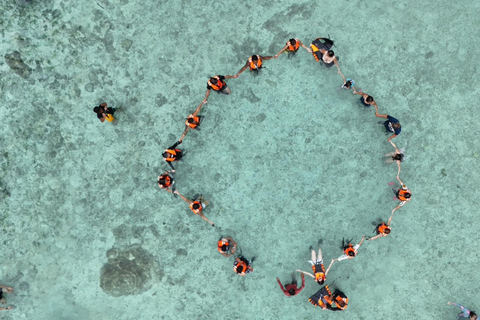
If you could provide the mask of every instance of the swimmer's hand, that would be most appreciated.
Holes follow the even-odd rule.
[[[179,192],[180,191],[176,190],[172,192],[175,194],[179,194]]]
[[[448,305],[452,305],[452,302],[450,301],[447,302]]]

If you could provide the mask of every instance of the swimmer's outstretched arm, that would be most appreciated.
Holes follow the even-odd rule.
[[[186,128],[182,134],[181,138],[178,140],[182,142],[185,137],[190,129],[192,129],[188,126],[186,126]]]
[[[215,227],[215,224],[206,218],[202,212],[198,213],[198,214],[201,218],[207,222],[213,226],[211,227]]]
[[[225,77],[223,78],[228,79],[237,78],[237,76],[233,75],[234,76],[230,75],[223,76]]]
[[[387,226],[390,226],[392,220],[394,215],[394,213],[399,206],[397,208],[393,209],[390,217],[387,223]]]
[[[275,56],[260,56],[261,60],[267,61],[268,60],[275,58]]]
[[[398,177],[401,171],[401,161],[397,160],[396,163],[397,161],[398,170],[397,175]]]
[[[207,103],[207,100],[210,94],[211,89],[207,89],[207,91],[203,101],[201,102],[203,103]]]
[[[249,63],[247,60],[246,64],[242,67],[242,69],[233,77],[238,78],[238,76],[242,73],[248,68]]]
[[[275,58],[279,58],[277,57],[287,49],[288,45],[285,45],[274,57]]]
[[[195,116],[197,116],[201,109],[204,104],[206,104],[206,102],[204,101],[202,101],[192,115]]]
[[[304,48],[310,53],[312,53],[312,50],[308,47],[303,44],[300,40],[296,39],[296,41],[298,41],[300,45]]]
[[[362,244],[364,241],[366,237],[365,235],[364,235],[361,240],[359,244],[356,246],[358,246],[356,250],[355,249],[356,254],[359,248]]]
[[[183,201],[184,201],[190,205],[193,201],[192,201],[184,196],[177,190],[176,190],[172,193],[179,195]]]
[[[336,260],[334,259],[332,259],[330,264],[325,273],[325,277],[327,276],[332,266]]]
[[[337,73],[340,74],[344,82],[345,83],[346,83],[346,79],[342,72],[341,73],[340,69],[338,69]],[[356,93],[355,89],[354,92],[355,93]]]
[[[303,271],[299,269],[295,270],[298,272],[302,272],[301,273],[309,276],[315,279],[315,276],[312,274],[308,272]]]
[[[335,57],[333,61],[335,66],[336,66],[338,71],[340,72],[340,70],[337,58]]]
[[[402,188],[406,188],[406,187],[402,181],[400,179],[398,174],[397,177],[396,177],[398,181],[402,187]]]
[[[388,139],[386,140],[390,142],[393,138],[398,137],[396,136],[398,135],[394,134],[388,138]]]

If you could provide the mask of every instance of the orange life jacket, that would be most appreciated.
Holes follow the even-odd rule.
[[[168,155],[165,159],[165,161],[170,162],[172,162],[176,160],[177,158],[177,153],[179,153],[182,151],[179,149],[166,149],[165,151]]]
[[[164,187],[168,187],[172,185],[172,181],[171,177],[167,174],[166,175],[162,175],[159,180],[162,180],[162,178],[165,182],[161,185]]]
[[[258,60],[255,62],[257,63],[253,62],[253,60],[251,56],[249,59],[249,64],[250,70],[259,70],[262,66],[262,61],[260,57],[260,56],[257,55]]]
[[[323,283],[326,279],[324,265],[322,264],[320,265],[312,265],[312,269],[314,273],[315,277],[315,281],[319,282],[323,281]],[[317,270],[317,267],[319,267],[319,270]]]
[[[216,76],[212,78],[215,79],[217,79],[217,84],[213,84],[210,78],[209,82],[208,80],[208,85],[215,91],[221,91],[225,84],[218,76]]]
[[[406,189],[399,189],[397,193],[397,196],[400,201],[406,201],[410,198],[406,198],[405,195],[410,193],[410,190]]]
[[[225,252],[222,248],[223,246],[227,246],[227,247],[229,246],[229,242],[227,241],[222,240],[224,239],[220,239],[217,244],[218,251],[222,253]]]
[[[299,44],[298,40],[296,40],[295,46],[291,45],[290,41],[289,41],[285,44],[288,46],[286,50],[289,52],[296,52],[299,48],[300,45]]]
[[[189,205],[189,206],[192,211],[196,214],[198,214],[202,211],[203,207],[201,202],[197,200],[196,200]],[[198,209],[194,209],[194,205],[197,204],[199,205]]]
[[[335,302],[336,307],[342,310],[345,310],[347,308],[348,302],[348,298],[343,298],[339,295],[337,295],[334,302]],[[341,303],[338,303],[342,301],[343,301],[344,304],[343,307]]]
[[[344,254],[348,256],[350,258],[355,256],[356,255],[354,247],[352,244],[348,244],[348,245],[344,250]],[[355,254],[352,256],[350,256],[349,253],[352,252]]]
[[[193,114],[190,114],[187,119],[185,125],[193,129],[196,129],[194,128],[198,127],[200,121],[200,117],[196,116],[193,116]],[[192,119],[194,120],[191,123],[187,120]]]
[[[390,229],[390,227],[386,225],[386,224],[382,222],[378,227],[377,230],[377,234],[385,234],[385,230]]]
[[[242,276],[245,276],[247,269],[248,271],[249,266],[243,261],[239,259],[234,262],[234,266],[233,268],[234,272]],[[241,272],[238,272],[238,268],[241,267],[243,267]]]
[[[321,55],[319,48],[318,48],[313,44],[310,45],[310,46],[312,50],[312,53],[316,61],[319,62],[320,60],[318,56],[318,55],[322,56]]]

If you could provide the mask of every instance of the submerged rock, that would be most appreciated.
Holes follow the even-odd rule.
[[[101,268],[100,285],[103,291],[108,294],[115,297],[139,294],[150,289],[153,283],[160,281],[163,276],[159,264],[156,260],[155,257],[138,245],[134,245],[122,250],[114,248],[107,251],[107,256],[108,262]]]
[[[14,72],[26,79],[29,77],[32,71],[32,68],[25,64],[21,58],[20,53],[17,51],[12,52],[14,53],[9,54],[5,54],[4,58],[6,62],[12,70]]]

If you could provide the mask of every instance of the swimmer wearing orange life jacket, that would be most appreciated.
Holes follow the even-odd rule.
[[[343,311],[347,308],[348,302],[348,298],[343,292],[339,290],[335,290],[335,291],[332,296],[332,299],[333,303],[327,306],[327,309],[331,311]]]
[[[195,198],[197,199],[191,200],[189,199],[184,196],[177,190],[176,189],[173,193],[178,195],[187,203],[188,203],[191,210],[194,214],[199,216],[213,227],[216,225],[205,217],[202,211],[209,205],[209,201],[208,200],[204,200],[202,196],[198,197]]]
[[[176,148],[178,145],[182,143],[182,141],[177,141],[175,144],[168,148],[164,150],[164,153],[162,154],[163,158],[163,160],[167,162],[172,169],[172,170],[176,170],[173,166],[172,162],[181,160],[183,156],[183,154],[182,150]]]
[[[316,255],[315,249],[314,251],[312,247],[310,247],[311,251],[311,259],[309,262],[312,266],[313,274],[310,273],[299,269],[295,270],[309,276],[315,279],[316,282],[320,285],[321,285],[326,281],[326,277],[330,269],[331,265],[329,267],[326,272],[325,270],[323,262],[322,251],[320,248],[318,251],[318,255]]]
[[[227,85],[224,80],[226,79],[237,78],[237,76],[228,76],[217,75],[215,76],[210,78],[207,83],[207,90],[203,103],[206,103],[212,89],[218,93],[227,94],[227,95],[231,93],[230,89]]]
[[[162,175],[158,177],[158,181],[157,182],[160,189],[163,189],[169,192],[175,191],[174,182],[175,184],[173,175],[175,172],[175,170],[170,170],[172,171],[167,171],[162,174]],[[172,190],[169,189],[171,186]]]
[[[223,236],[218,240],[217,245],[217,249],[219,253],[226,257],[229,257],[236,252],[237,245],[236,244],[232,237],[223,237]]]
[[[309,302],[313,304],[313,305],[317,307],[318,306],[325,310],[332,306],[333,300],[333,296],[331,291],[328,285],[326,285],[323,287],[313,295],[309,298]]]
[[[307,47],[299,40],[295,38],[293,38],[288,41],[287,42],[285,46],[274,56],[274,58],[278,58],[281,53],[286,52],[288,55],[289,60],[291,58],[295,55],[298,50],[300,46],[306,49],[308,52],[312,53],[311,49]]]
[[[399,182],[401,186],[401,188],[395,191],[393,188],[393,190],[397,199],[401,201],[399,205],[392,210],[392,217],[394,213],[394,212],[402,207],[402,206],[410,201],[412,196],[411,192],[406,186],[400,179],[398,175],[396,177]]]
[[[245,275],[253,272],[253,269],[251,265],[254,259],[253,257],[251,261],[246,259],[244,256],[240,256],[235,259],[233,266],[233,271],[239,275],[241,276],[245,276]]]
[[[195,111],[187,117],[186,121],[185,123],[186,127],[179,141],[182,142],[189,130],[192,129],[200,130],[200,128],[199,128],[202,117],[198,115],[202,107],[205,103],[202,101]]]
[[[253,55],[248,59],[246,63],[242,68],[235,76],[236,78],[248,68],[252,71],[253,71],[258,74],[258,73],[263,66],[263,61],[266,61],[276,57],[273,56],[265,56]]]
[[[357,254],[359,248],[365,240],[366,236],[364,235],[359,243],[355,246],[351,244],[351,240],[349,240],[345,241],[345,238],[343,238],[342,243],[343,255],[336,259],[332,259],[329,269],[330,269],[335,261],[341,261],[347,259],[353,259]]]
[[[391,230],[390,223],[393,216],[394,215],[392,215],[389,220],[388,223],[382,222],[376,226],[374,233],[375,232],[376,232],[376,236],[369,238],[365,239],[368,240],[373,240],[377,239],[381,237],[385,237],[390,234]]]

